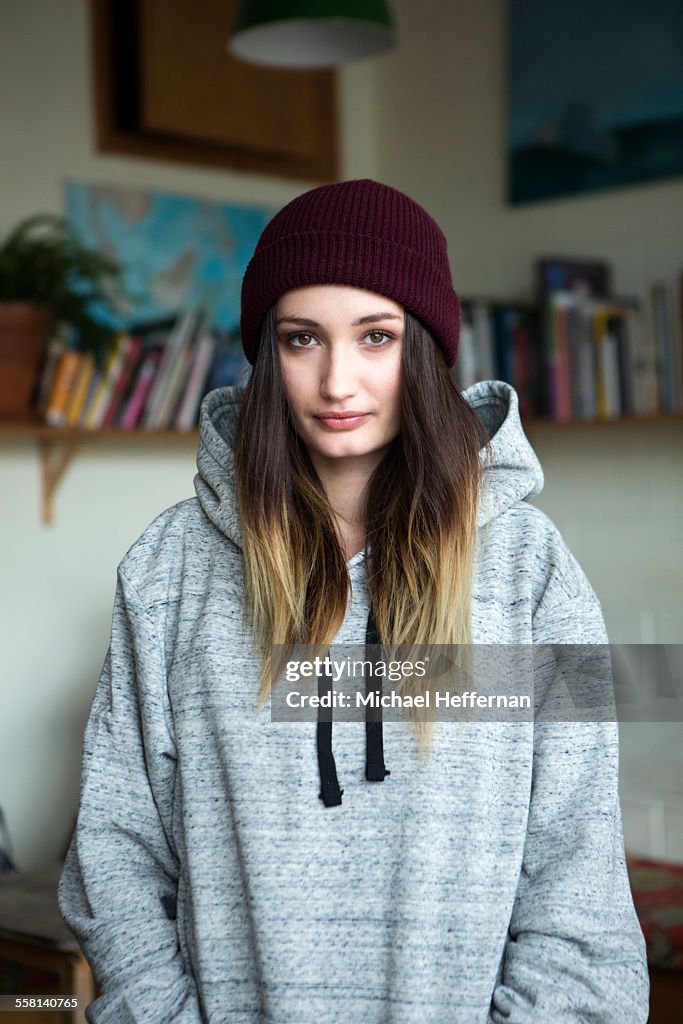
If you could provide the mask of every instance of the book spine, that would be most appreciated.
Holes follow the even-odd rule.
[[[193,329],[197,315],[195,311],[189,311],[179,318],[167,337],[158,370],[153,383],[153,387],[146,404],[143,416],[143,425],[149,429],[156,429],[159,425],[159,416],[166,390],[177,356],[185,338]]]
[[[493,339],[495,355],[496,377],[516,387],[512,371],[512,333],[514,329],[515,322],[518,318],[515,310],[510,307],[499,305],[493,305],[491,313],[493,328]]]
[[[567,292],[557,291],[550,293],[547,310],[548,319],[547,342],[547,375],[548,409],[550,417],[559,421],[571,420],[571,390],[570,386],[567,329],[568,310],[571,300]]]
[[[464,301],[461,308],[460,338],[458,356],[453,373],[462,390],[466,389],[478,380],[477,361],[477,350],[470,302]]]
[[[605,376],[605,361],[603,353],[606,329],[606,311],[603,303],[595,303],[593,317],[594,366],[596,388],[596,417],[601,419],[608,418],[608,403]]]
[[[578,365],[579,384],[578,388],[579,418],[587,420],[597,416],[596,401],[596,386],[592,329],[592,316],[590,303],[582,299],[579,305],[578,310]]]
[[[101,423],[101,427],[108,427],[112,425],[120,402],[141,350],[142,342],[140,338],[127,335],[128,339],[125,354],[116,377],[112,382],[111,394]]]
[[[520,415],[526,417],[533,415],[533,407],[531,381],[531,354],[529,317],[525,314],[521,314],[518,318],[513,331],[512,344],[512,374],[519,397]]]
[[[613,312],[610,322],[610,328],[616,344],[617,380],[619,406],[621,415],[633,414],[633,399],[632,378],[630,372],[627,331],[626,326],[626,308],[618,307]]]
[[[619,366],[616,339],[613,329],[614,310],[608,302],[596,302],[594,309],[593,323],[594,327],[596,394],[596,416],[601,419],[613,419],[621,414],[619,379]]]
[[[196,421],[198,410],[211,364],[216,344],[216,339],[209,331],[205,331],[200,336],[185,388],[175,421],[176,428],[182,431],[191,430]]]
[[[611,419],[618,418],[622,412],[620,395],[618,341],[616,318],[612,311],[608,311],[605,326],[604,342],[602,350],[607,410],[607,416]]]
[[[675,283],[668,283],[666,288],[671,352],[672,360],[672,387],[673,407],[676,412],[683,411],[683,325],[681,321],[681,309],[677,294],[677,289]]]
[[[133,429],[138,426],[142,417],[144,408],[156,375],[161,357],[161,350],[155,349],[143,357],[143,361],[135,383],[134,389],[122,413],[121,424],[122,429]]]
[[[473,304],[473,319],[476,341],[479,353],[479,380],[496,379],[497,373],[495,354],[495,348],[491,318],[490,305],[482,301],[478,301]]]
[[[85,426],[91,405],[98,390],[103,376],[103,371],[99,369],[95,368],[89,384],[88,391],[82,407],[78,423],[79,429],[85,429]]]
[[[646,294],[643,325],[643,331],[646,373],[645,377],[647,405],[651,408],[654,414],[658,413],[661,407],[660,390],[660,382],[659,355],[657,347],[657,341],[654,328],[654,318],[652,304],[653,296],[649,288]]]
[[[650,286],[651,299],[650,306],[652,321],[652,327],[657,355],[659,402],[659,408],[661,412],[675,412],[674,370],[670,320],[669,315],[667,290],[665,284],[655,283]]]
[[[583,389],[581,358],[581,344],[582,330],[581,301],[577,298],[569,304],[567,311],[567,341],[568,363],[569,393],[569,402],[572,418],[581,420],[585,415],[585,407]]]
[[[536,306],[528,311],[527,317],[529,328],[529,383],[532,415],[542,416],[546,414],[546,400],[544,383],[545,377],[545,353],[543,341],[542,320],[542,307]]]
[[[83,407],[86,400],[91,380],[95,370],[94,357],[93,353],[86,353],[82,358],[78,373],[66,410],[66,425],[73,428],[78,425]]]
[[[646,404],[644,344],[640,306],[635,304],[625,309],[623,322],[626,366],[626,372],[629,382],[629,411],[635,415],[649,414]]]
[[[557,419],[561,421],[567,421],[572,419],[570,362],[569,345],[569,314],[572,304],[571,297],[561,297],[557,307],[557,320],[556,324],[557,334],[557,345],[556,349],[557,359]]]
[[[38,416],[44,419],[48,403],[52,390],[61,355],[68,348],[65,332],[58,332],[48,342],[47,351],[41,374],[35,406]]]
[[[70,394],[77,377],[83,354],[73,348],[64,350],[60,357],[53,385],[45,412],[45,421],[51,426],[63,426],[66,421],[66,412]]]

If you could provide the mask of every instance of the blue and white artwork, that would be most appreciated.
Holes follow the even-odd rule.
[[[164,319],[192,308],[204,308],[209,324],[221,331],[234,331],[239,324],[241,283],[245,269],[263,229],[276,212],[276,208],[236,203],[223,203],[154,191],[68,181],[65,188],[66,216],[85,243],[114,258],[123,268],[126,291],[131,297],[130,308],[122,312],[122,322],[141,324]]]

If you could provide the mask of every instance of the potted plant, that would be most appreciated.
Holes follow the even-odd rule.
[[[101,310],[112,308],[123,296],[120,266],[103,254],[82,244],[66,220],[59,215],[37,214],[22,221],[0,245],[0,417],[27,417],[30,412],[30,405],[47,342],[57,330],[67,327],[73,329],[78,349],[93,353],[97,366],[101,368],[107,354],[115,345],[117,328],[104,321]]]

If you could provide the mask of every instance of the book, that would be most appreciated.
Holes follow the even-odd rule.
[[[618,380],[618,361],[616,349],[616,339],[613,328],[614,310],[607,302],[595,302],[593,309],[593,333],[595,349],[596,417],[602,419],[613,419],[621,415]]]
[[[178,317],[166,339],[158,369],[144,409],[141,425],[148,429],[156,429],[160,424],[160,417],[167,387],[174,371],[174,366],[185,341],[193,332],[197,324],[200,312],[191,310]]]
[[[570,359],[572,416],[583,421],[593,419],[597,417],[595,364],[595,356],[592,323],[592,312],[590,302],[578,296],[570,309],[569,317],[570,333]]]
[[[527,306],[521,309],[521,315],[514,329],[513,344],[513,373],[518,393],[520,413],[524,418],[543,414],[543,393],[542,378],[544,363],[540,346],[538,309],[534,306]]]
[[[35,391],[34,408],[39,417],[44,418],[60,358],[68,346],[68,331],[63,327],[55,333],[49,340],[46,347],[38,377],[37,387]]]
[[[199,335],[188,377],[174,421],[174,425],[178,430],[185,431],[192,429],[196,423],[200,404],[206,392],[206,384],[217,342],[215,335],[206,328]]]
[[[84,429],[84,425],[93,399],[99,388],[103,375],[103,369],[99,369],[95,367],[81,410],[78,422],[79,429]]]
[[[497,303],[492,303],[490,311],[492,321],[493,339],[496,369],[495,373],[496,377],[516,387],[516,378],[514,362],[515,358],[514,347],[514,333],[520,318],[518,307]]]
[[[479,380],[486,380],[495,379],[497,374],[495,352],[495,345],[493,327],[491,317],[490,304],[482,300],[475,300],[472,305],[472,318],[477,345],[478,363],[477,372]]]
[[[455,365],[452,369],[452,374],[462,390],[466,389],[477,382],[477,350],[473,324],[471,306],[469,302],[462,300],[461,305],[460,327],[458,355]]]
[[[70,393],[65,412],[65,425],[72,427],[78,426],[81,414],[89,389],[90,383],[95,371],[95,361],[93,353],[89,352],[83,354],[75,381]]]
[[[133,372],[142,349],[142,338],[128,334],[125,354],[118,367],[118,371],[112,381],[111,392],[100,424],[103,428],[115,425],[115,416],[124,394],[129,380]]]
[[[621,415],[631,414],[633,410],[632,393],[632,381],[628,358],[625,310],[615,306],[609,314],[607,324],[608,331],[614,340],[616,355],[616,389],[618,397],[618,405]]]
[[[581,356],[581,336],[583,328],[583,323],[581,315],[581,304],[575,301],[570,301],[567,308],[566,328],[567,346],[568,382],[570,418],[580,418],[580,411],[582,404],[580,354]]]
[[[217,341],[215,349],[213,362],[208,377],[207,392],[221,387],[241,384],[244,375],[247,371],[248,363],[242,347],[239,331],[235,329],[217,335]]]
[[[676,385],[679,397],[677,408],[683,410],[683,273],[682,271],[677,280],[670,283],[671,304],[672,336],[674,371],[676,379]]]
[[[675,334],[675,317],[673,289],[665,282],[655,282],[649,286],[647,307],[651,322],[651,327],[657,358],[659,393],[659,411],[667,413],[682,411],[683,407],[683,390],[681,386],[681,378],[680,355],[677,349]]]
[[[123,429],[133,429],[137,427],[141,419],[145,405],[161,360],[162,351],[160,347],[149,349],[143,354],[141,364],[135,380],[134,387],[122,410],[120,425]]]
[[[559,421],[566,421],[572,419],[571,389],[569,355],[569,311],[575,301],[574,295],[568,291],[558,290],[550,293],[548,297],[546,362],[547,410],[550,417]]]
[[[71,391],[75,383],[84,354],[73,348],[67,348],[61,353],[55,374],[53,384],[45,411],[45,421],[51,426],[63,426],[66,422],[66,412]]]

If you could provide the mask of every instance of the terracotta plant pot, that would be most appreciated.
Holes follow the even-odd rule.
[[[47,315],[45,311],[29,303],[19,302],[0,302],[0,418],[29,419],[32,415],[31,402],[34,392],[45,346]]]

